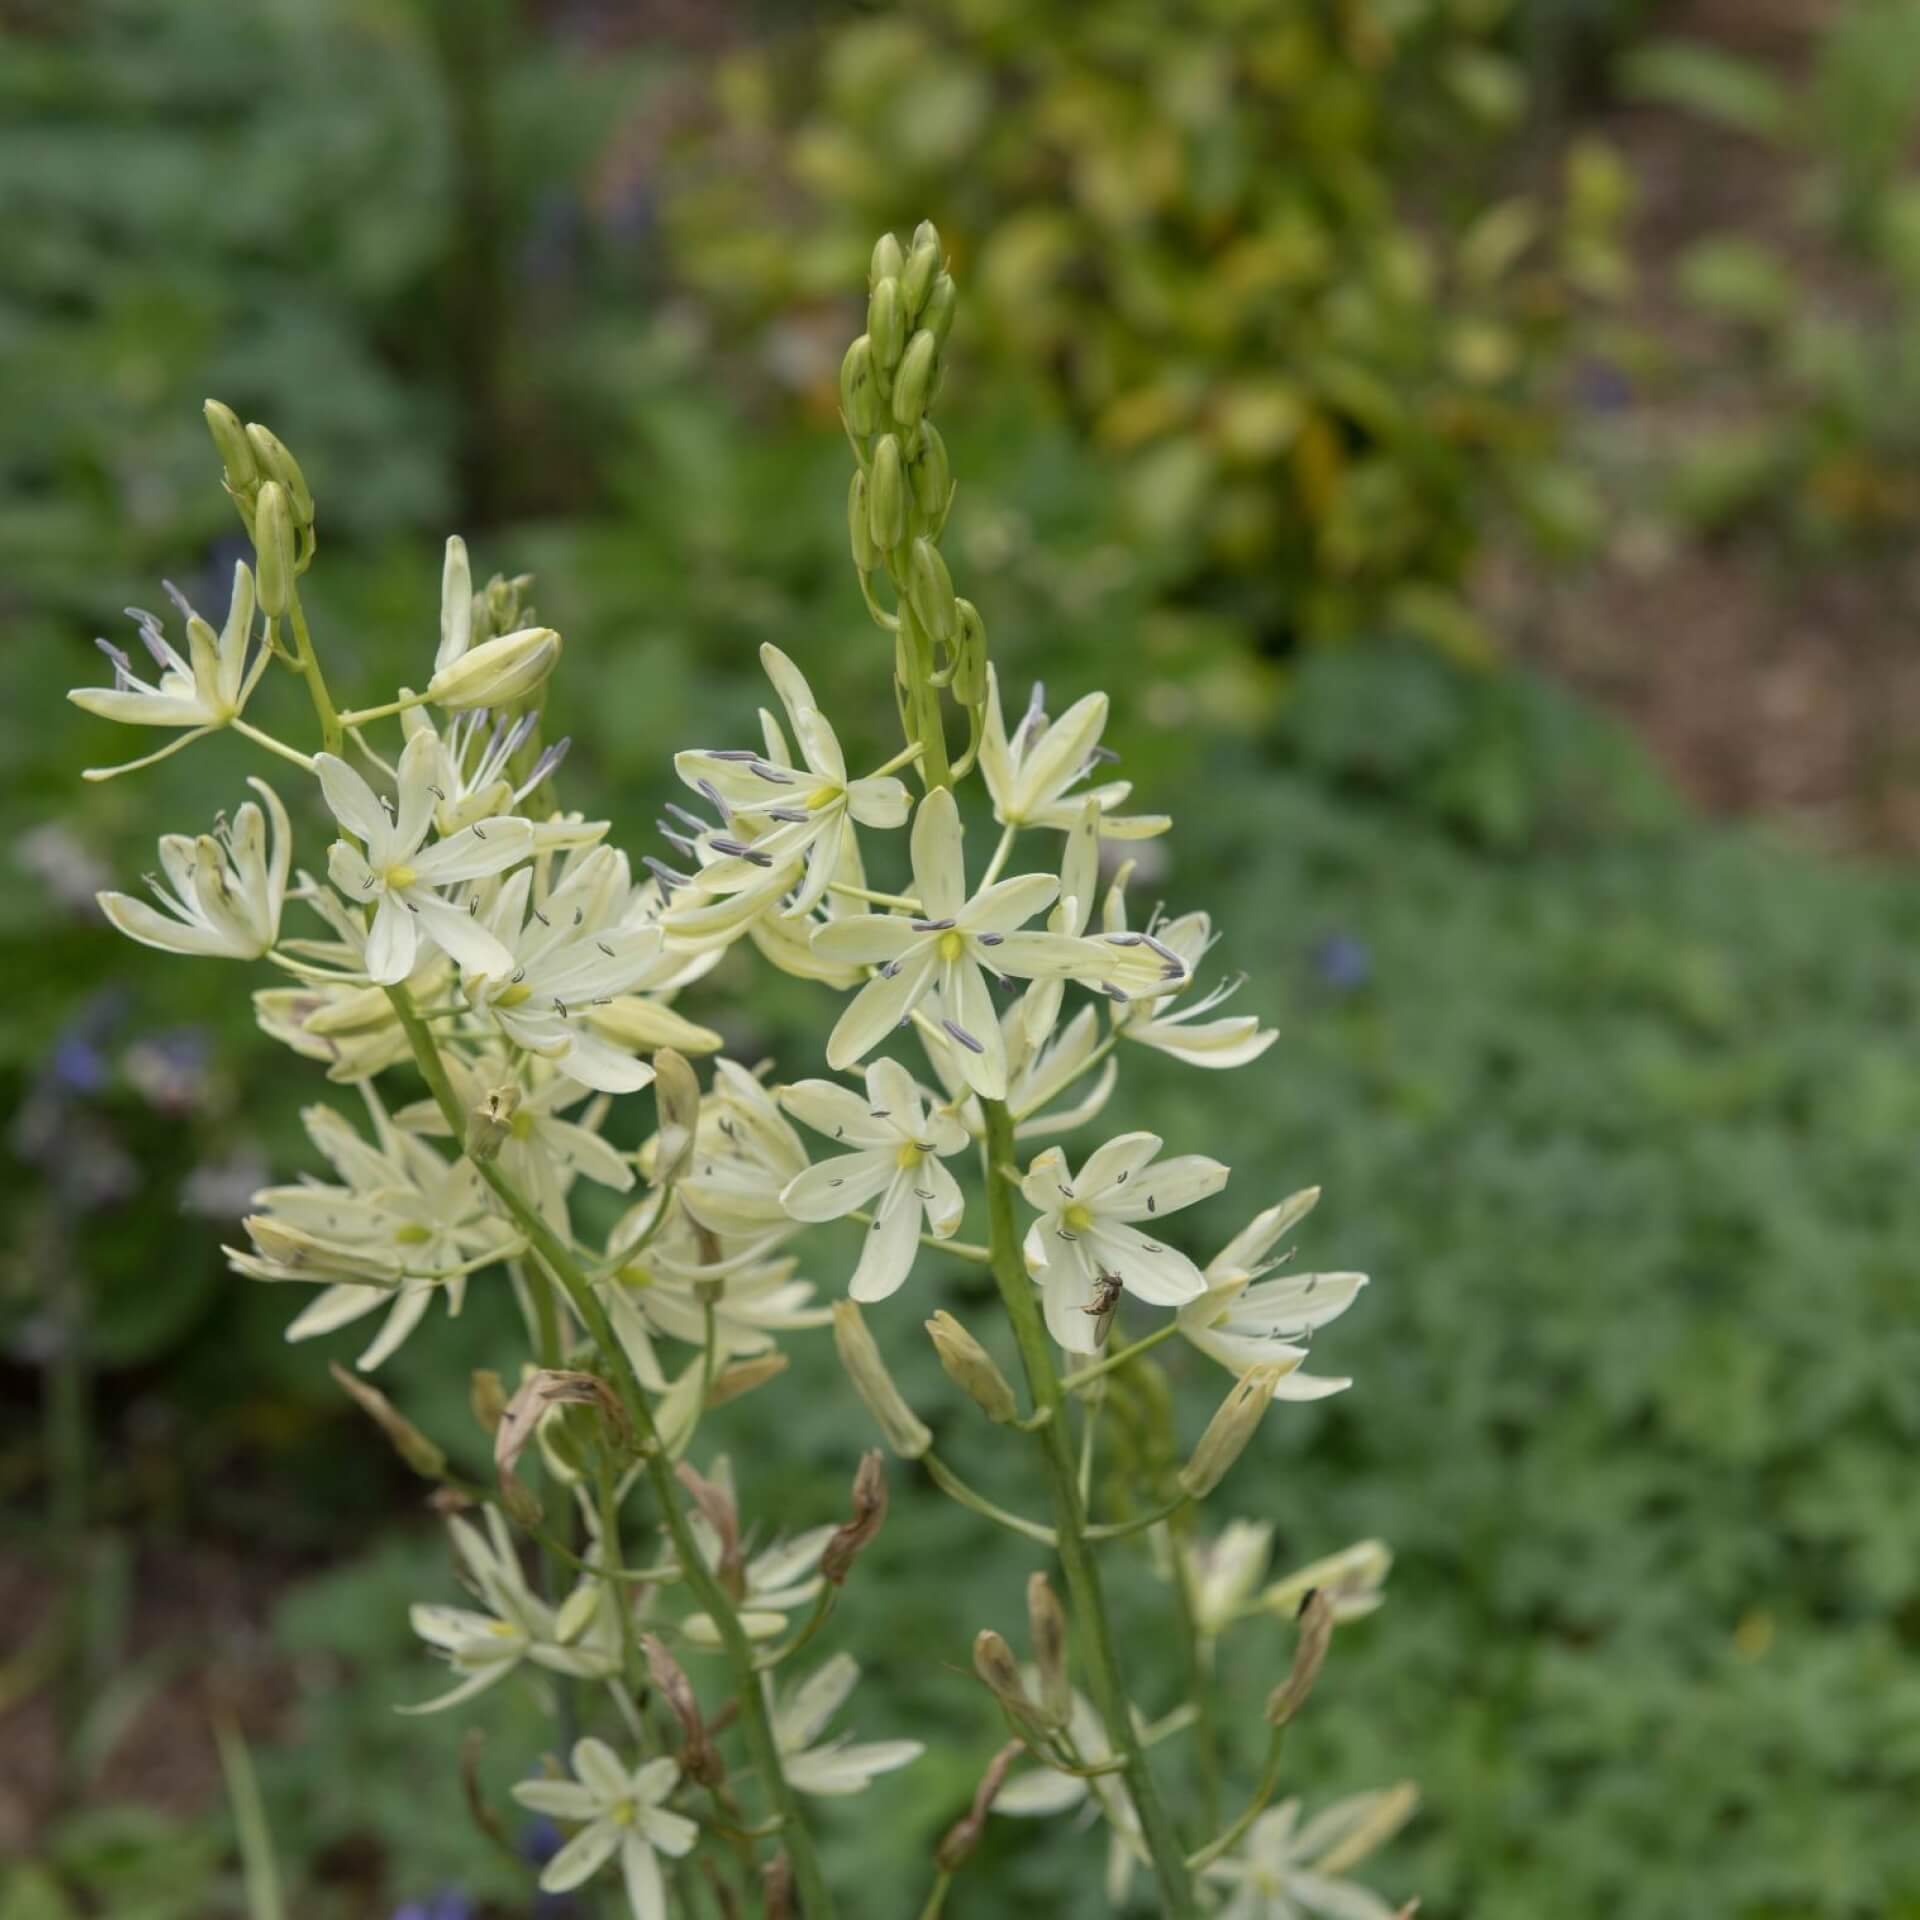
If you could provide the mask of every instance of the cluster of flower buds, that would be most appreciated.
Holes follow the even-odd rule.
[[[857,457],[848,497],[848,533],[854,565],[874,618],[896,632],[897,684],[903,699],[913,682],[915,649],[938,648],[940,659],[932,678],[976,717],[985,699],[987,661],[984,625],[973,602],[957,596],[939,545],[953,500],[954,484],[947,448],[928,411],[939,390],[958,296],[936,229],[923,221],[904,250],[894,234],[882,235],[871,256],[866,330],[847,351],[840,372],[841,413]],[[885,572],[895,592],[896,612],[882,613],[870,584],[876,572]]]

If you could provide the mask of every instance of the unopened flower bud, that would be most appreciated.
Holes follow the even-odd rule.
[[[875,1419],[891,1449],[903,1459],[918,1459],[932,1447],[932,1433],[904,1401],[886,1368],[878,1348],[855,1302],[841,1299],[832,1308],[834,1338],[839,1357],[857,1393]]]
[[[330,1363],[330,1371],[337,1384],[374,1420],[402,1460],[421,1477],[437,1481],[445,1475],[448,1460],[443,1450],[394,1407],[385,1394],[336,1363]]]
[[[955,665],[951,686],[954,699],[964,706],[978,706],[986,698],[988,657],[983,619],[974,603],[962,597],[956,599],[957,641],[954,649]]]
[[[842,1586],[860,1552],[874,1539],[885,1519],[889,1505],[883,1453],[877,1448],[864,1453],[852,1484],[852,1514],[831,1537],[819,1563],[822,1576],[831,1586]]]
[[[840,388],[842,407],[849,429],[856,435],[863,436],[876,430],[881,423],[882,407],[870,334],[862,334],[847,350],[840,372]]]
[[[915,510],[930,531],[937,529],[944,520],[952,490],[951,466],[944,440],[932,422],[923,418],[909,445],[905,458],[907,473]]]
[[[940,1309],[925,1323],[943,1370],[994,1423],[1006,1424],[1017,1418],[1017,1402],[1011,1386],[986,1349],[951,1313]]]
[[[936,277],[918,317],[919,325],[933,334],[937,344],[944,345],[951,329],[957,308],[957,286],[950,274],[943,272]]]
[[[851,479],[848,503],[848,527],[850,544],[855,566],[862,575],[870,574],[881,565],[882,556],[873,541],[870,528],[868,483],[866,474],[856,468]]]
[[[914,334],[901,359],[895,374],[892,397],[892,416],[906,429],[919,424],[934,391],[938,362],[938,344],[932,332],[924,328]]]
[[[868,476],[869,533],[875,547],[888,554],[903,544],[907,530],[907,494],[900,441],[893,433],[881,435],[875,444]]]
[[[436,670],[447,667],[464,655],[472,644],[474,607],[469,556],[464,540],[457,535],[448,537],[444,553],[440,624],[440,641],[435,660]]]
[[[899,279],[901,296],[910,320],[921,312],[942,266],[941,253],[937,237],[927,223],[922,223]]]
[[[1201,1437],[1178,1479],[1181,1486],[1193,1499],[1204,1499],[1219,1483],[1250,1442],[1284,1372],[1290,1370],[1258,1366],[1234,1383]]]
[[[285,445],[268,429],[258,423],[250,423],[245,431],[260,471],[264,477],[277,482],[286,489],[293,525],[303,530],[311,527],[314,521],[315,503],[301,468]]]
[[[899,281],[890,275],[876,283],[870,294],[867,318],[867,336],[870,341],[873,360],[880,368],[890,372],[899,364],[907,340],[907,318],[901,301]]]
[[[518,1086],[508,1084],[489,1091],[469,1113],[464,1143],[466,1154],[477,1163],[489,1163],[496,1159],[502,1147],[512,1134],[513,1121],[521,1096]]]
[[[913,541],[908,572],[908,592],[916,616],[925,630],[936,640],[945,643],[955,635],[958,618],[956,600],[949,571],[938,549],[924,534]]]
[[[294,533],[286,491],[279,483],[270,480],[261,485],[254,505],[253,534],[256,551],[256,583],[259,608],[271,617],[280,617],[287,612],[292,596],[295,573]]]
[[[787,1369],[790,1363],[786,1354],[770,1352],[726,1366],[714,1375],[707,1392],[706,1404],[708,1408],[716,1408],[765,1384]]]
[[[470,1376],[469,1407],[477,1423],[490,1435],[497,1431],[508,1404],[508,1397],[500,1373],[491,1369],[474,1369]]]
[[[428,700],[450,711],[507,705],[535,691],[551,673],[561,653],[561,636],[549,627],[530,627],[483,642],[432,676],[425,693]]]
[[[871,254],[868,281],[870,289],[887,277],[897,278],[903,270],[906,257],[899,241],[893,233],[887,232],[877,240]]]
[[[1333,1846],[1308,1863],[1312,1872],[1324,1879],[1338,1878],[1392,1838],[1412,1816],[1419,1804],[1419,1790],[1413,1782],[1401,1782],[1392,1788],[1365,1796],[1366,1805],[1358,1818],[1348,1825]]]
[[[1071,1713],[1072,1695],[1068,1667],[1067,1619],[1063,1608],[1042,1571],[1033,1573],[1027,1586],[1031,1649],[1040,1684],[1040,1707],[1047,1721],[1056,1728],[1065,1726]]]
[[[658,1126],[651,1166],[653,1184],[664,1186],[678,1180],[692,1161],[700,1116],[701,1098],[697,1076],[683,1054],[670,1047],[659,1047],[654,1053],[654,1088]]]
[[[225,484],[233,495],[251,494],[262,478],[254,452],[240,420],[231,408],[209,397],[204,403],[203,411],[210,433],[223,464]]]
[[[1264,1714],[1270,1724],[1279,1727],[1291,1720],[1305,1702],[1324,1663],[1331,1642],[1335,1621],[1334,1607],[1326,1592],[1316,1589],[1308,1593],[1299,1613],[1300,1634],[1288,1676],[1269,1696]]]
[[[1031,1719],[1033,1708],[1018,1663],[1004,1637],[993,1629],[983,1629],[976,1636],[973,1647],[973,1663],[977,1675],[1002,1704],[1023,1717]]]

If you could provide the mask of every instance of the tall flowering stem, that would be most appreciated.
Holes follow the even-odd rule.
[[[1411,1789],[1347,1799],[1301,1825],[1280,1788],[1279,1730],[1304,1704],[1336,1623],[1376,1605],[1386,1549],[1363,1541],[1258,1595],[1271,1526],[1241,1519],[1206,1539],[1194,1523],[1275,1400],[1309,1401],[1350,1384],[1308,1374],[1306,1344],[1365,1284],[1358,1274],[1261,1275],[1318,1190],[1270,1205],[1201,1270],[1166,1220],[1222,1187],[1228,1168],[1132,1130],[1069,1156],[1059,1143],[1101,1112],[1129,1044],[1215,1070],[1254,1061],[1275,1037],[1252,1016],[1214,1017],[1231,985],[1186,998],[1213,937],[1203,911],[1133,927],[1109,845],[1165,832],[1165,816],[1125,814],[1126,781],[1096,780],[1108,696],[1087,692],[1050,720],[1040,689],[1009,732],[978,609],[956,593],[940,546],[955,488],[931,408],[958,295],[934,230],[875,246],[865,332],[843,363],[851,549],[865,607],[888,640],[906,748],[860,776],[799,665],[770,645],[759,744],[687,748],[673,762],[692,799],[658,823],[675,861],[629,855],[547,796],[566,744],[538,738],[562,636],[536,621],[525,576],[474,586],[463,540],[446,542],[438,646],[422,690],[337,708],[295,586],[316,554],[315,503],[297,461],[269,430],[210,402],[206,413],[255,561],[237,566],[222,632],[176,593],[183,644],[151,613],[134,615],[154,677],[108,642],[114,684],[74,690],[76,705],[170,742],[88,778],[116,778],[226,731],[311,779],[338,829],[323,855],[294,866],[294,814],[266,780],[210,833],[162,835],[152,900],[102,894],[107,922],[149,948],[278,970],[254,998],[260,1026],[347,1090],[357,1117],[316,1104],[302,1118],[331,1175],[263,1189],[228,1260],[244,1276],[315,1289],[287,1336],[305,1340],[377,1317],[360,1374],[482,1287],[518,1300],[526,1343],[469,1382],[472,1416],[493,1440],[494,1484],[455,1474],[446,1447],[367,1381],[333,1370],[414,1472],[439,1484],[467,1606],[422,1601],[408,1617],[455,1684],[405,1713],[460,1708],[515,1672],[542,1673],[559,1752],[529,1753],[514,1799],[563,1829],[539,1886],[557,1896],[617,1871],[631,1920],[667,1920],[707,1887],[730,1913],[760,1889],[765,1914],[834,1920],[803,1797],[855,1794],[923,1746],[832,1731],[859,1667],[815,1646],[889,1503],[880,1453],[861,1460],[846,1519],[773,1534],[748,1516],[710,1417],[781,1375],[781,1339],[829,1323],[846,1375],[891,1448],[981,1521],[1059,1554],[1065,1603],[1040,1573],[1027,1584],[1030,1668],[989,1627],[973,1656],[1012,1733],[934,1853],[934,1915],[993,1813],[1099,1812],[1115,1906],[1144,1862],[1172,1920],[1189,1920],[1227,1883],[1238,1915],[1389,1911],[1338,1877],[1412,1810]],[[1027,1383],[1030,1412],[984,1342],[944,1308],[925,1323],[942,1366],[985,1420],[1038,1467],[1030,1500],[987,1501],[900,1392],[864,1313],[900,1291],[930,1245],[991,1267]],[[1269,1761],[1237,1819],[1187,1851],[1146,1749],[1199,1727],[1205,1832],[1218,1824],[1207,1676],[1216,1640],[1239,1621],[1287,1617],[1308,1590],[1291,1671],[1268,1699]],[[690,1060],[723,1044],[674,1002],[742,940],[783,971],[843,994],[820,1076],[784,1082],[718,1058],[703,1083]],[[1123,1683],[1098,1553],[1173,1583],[1193,1697],[1148,1725]],[[1178,1335],[1234,1379],[1184,1464],[1153,1348]],[[322,738],[310,755],[244,717],[254,687],[276,662],[306,684]],[[839,1301],[816,1306],[799,1236],[835,1222],[858,1233],[833,1260]],[[659,1564],[629,1565],[624,1504],[644,1479],[669,1542]],[[1091,1461],[1102,1429],[1126,1438],[1117,1512],[1094,1518]],[[601,1135],[613,1101],[651,1089],[655,1132],[634,1152]],[[910,890],[873,888],[861,836],[904,831]],[[1000,833],[971,874],[958,787],[975,773]],[[946,1163],[980,1145],[987,1245],[960,1238],[970,1198]],[[579,1183],[634,1196],[604,1233],[572,1198]],[[1167,1316],[1145,1335],[1110,1342],[1124,1295]],[[678,1661],[718,1654],[730,1691],[710,1703]],[[431,1097],[390,1105],[385,1075],[412,1067]],[[763,1824],[742,1813],[730,1764],[756,1777]],[[548,1556],[541,1592],[522,1563],[532,1545]],[[282,933],[295,906],[319,927]]]
[[[646,1447],[645,1472],[689,1587],[715,1626],[735,1679],[742,1725],[752,1759],[773,1804],[807,1920],[831,1920],[836,1910],[807,1822],[786,1774],[761,1689],[754,1652],[731,1596],[712,1573],[694,1538],[644,1387],[591,1282],[570,1249],[491,1161],[477,1161],[482,1177],[527,1236],[536,1254],[561,1287],[593,1340],[630,1422]],[[464,1136],[469,1118],[458,1102],[431,1031],[414,1008],[404,985],[386,990],[424,1080],[456,1138]]]
[[[1093,1548],[1086,1537],[1087,1519],[1080,1493],[1066,1418],[1066,1398],[1031,1283],[1022,1261],[1007,1169],[1014,1163],[1013,1122],[1004,1102],[985,1102],[986,1137],[983,1145],[992,1269],[1014,1333],[1039,1420],[1034,1434],[1046,1469],[1054,1510],[1059,1554],[1075,1616],[1082,1623],[1098,1707],[1113,1754],[1125,1756],[1124,1776],[1135,1805],[1167,1915],[1190,1916],[1196,1911],[1186,1853],[1133,1726]]]

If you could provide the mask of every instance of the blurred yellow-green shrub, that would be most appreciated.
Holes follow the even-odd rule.
[[[1673,278],[1678,295],[1712,327],[1705,350],[1685,370],[1717,419],[1685,452],[1674,478],[1673,501],[1682,518],[1710,529],[1756,521],[1781,524],[1816,548],[1853,548],[1861,539],[1902,539],[1920,525],[1920,159],[1920,0],[1848,0],[1825,16],[1799,76],[1703,42],[1668,41],[1643,48],[1626,63],[1627,84],[1640,97],[1678,108],[1749,145],[1748,164],[1779,180],[1764,219],[1706,235],[1680,255]]]
[[[1135,0],[1093,7],[1066,0],[915,0],[739,54],[717,72],[711,119],[683,157],[668,216],[680,270],[727,312],[778,326],[777,366],[824,395],[832,368],[805,352],[807,311],[856,279],[873,228],[931,215],[962,249],[980,299],[975,348],[1038,375],[1107,454],[1124,459],[1130,530],[1172,554],[1176,589],[1241,611],[1270,645],[1400,629],[1476,658],[1488,648],[1463,593],[1489,517],[1510,511],[1558,546],[1582,542],[1596,513],[1583,483],[1555,455],[1559,373],[1582,310],[1620,288],[1627,180],[1610,153],[1589,144],[1542,164],[1547,193],[1516,192],[1527,98],[1522,70],[1499,39],[1503,0]]]

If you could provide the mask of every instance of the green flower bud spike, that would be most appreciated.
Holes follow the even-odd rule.
[[[913,247],[900,277],[900,290],[909,318],[916,318],[923,308],[942,265],[941,251],[937,235],[930,223],[923,222],[916,233]]]
[[[950,274],[943,272],[937,276],[917,317],[920,326],[934,335],[936,342],[943,345],[951,329],[957,307],[957,286]]]

